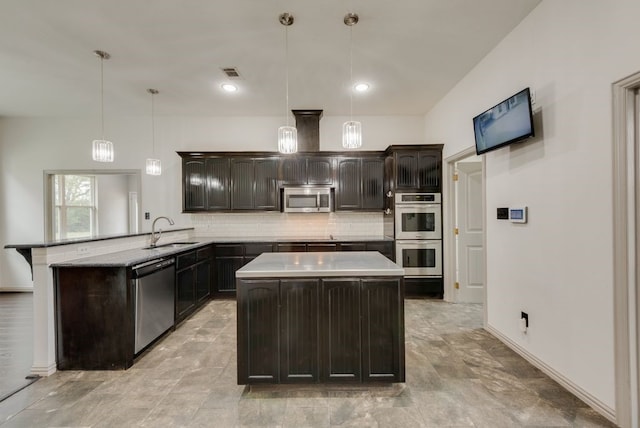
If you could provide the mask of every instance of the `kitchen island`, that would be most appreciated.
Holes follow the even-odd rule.
[[[404,337],[404,294],[403,269],[378,252],[364,251],[358,252],[297,253],[263,253],[236,272],[238,330],[238,384],[271,383],[338,383],[405,382]]]

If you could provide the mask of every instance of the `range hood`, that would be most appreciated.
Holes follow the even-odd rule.
[[[296,119],[296,124],[298,139],[298,151],[305,152],[319,152],[319,122],[322,117],[323,110],[291,110]]]

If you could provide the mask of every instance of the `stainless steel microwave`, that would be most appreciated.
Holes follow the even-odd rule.
[[[329,187],[285,187],[283,194],[283,211],[293,213],[308,213],[329,212],[333,211],[333,189]]]

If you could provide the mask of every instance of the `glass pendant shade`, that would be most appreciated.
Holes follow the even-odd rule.
[[[92,141],[92,160],[99,162],[114,162],[114,150],[113,143],[104,139],[104,75],[103,70],[104,60],[108,60],[111,56],[106,52],[97,50],[93,53],[100,58],[100,80],[101,84],[100,88],[101,94],[101,121],[102,139]]]
[[[297,153],[297,128],[290,126],[283,126],[278,128],[278,148],[279,152],[284,154]]]
[[[362,146],[362,132],[361,123],[357,121],[348,121],[343,124],[343,129],[342,144],[343,148],[352,149],[358,148]]]
[[[105,140],[93,140],[93,144],[92,157],[94,161],[101,162],[114,162],[114,150],[112,142]]]
[[[158,159],[147,158],[149,159],[146,159],[146,174],[149,175],[153,175],[157,176],[161,175],[161,161]]]

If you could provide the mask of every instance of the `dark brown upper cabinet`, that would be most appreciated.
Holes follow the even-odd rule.
[[[314,185],[330,186],[335,188],[336,201],[335,208],[339,211],[378,211],[390,207],[392,199],[384,196],[389,192],[441,192],[441,177],[442,145],[393,145],[384,152],[379,151],[298,153],[291,155],[282,155],[271,152],[177,152],[182,157],[183,189],[183,212],[230,211],[280,211],[280,190],[283,186]]]
[[[279,210],[279,203],[277,158],[231,158],[231,210]]]
[[[328,156],[302,155],[294,155],[292,156],[284,156],[280,158],[279,172],[281,179],[280,184],[284,186],[289,185],[332,185],[334,182],[333,176],[334,172],[334,160]]]
[[[400,146],[390,146],[387,150],[387,167],[389,190],[394,189],[403,192],[417,191],[424,192],[441,192],[441,179],[442,145],[404,145]]]
[[[351,157],[347,158],[338,158],[337,164],[336,210],[382,210],[384,206],[383,184],[384,182],[384,160],[380,157]]]
[[[183,177],[183,211],[186,212],[219,210],[226,210],[230,209],[229,177],[230,177],[230,162],[229,158],[223,157],[213,157],[209,158],[197,157],[183,157],[182,161]]]

